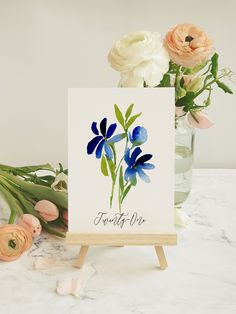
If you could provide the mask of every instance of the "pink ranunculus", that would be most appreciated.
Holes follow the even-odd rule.
[[[164,44],[168,51],[172,61],[177,64],[188,68],[192,68],[206,61],[209,57],[213,51],[212,41],[205,32],[198,27],[191,24],[185,23],[183,24],[179,24],[169,30],[164,40]]]
[[[189,124],[195,128],[203,129],[207,129],[211,127],[213,124],[213,123],[206,115],[201,112],[195,112],[193,117],[191,113],[189,112],[187,115],[187,117]],[[196,120],[194,119],[195,116]]]
[[[56,205],[53,203],[47,200],[41,200],[37,202],[35,206],[35,210],[39,212],[40,216],[45,220],[48,221],[52,221],[56,220],[59,216],[59,211]]]
[[[21,226],[28,230],[30,232],[32,237],[36,237],[41,234],[42,227],[38,218],[30,214],[24,214],[19,218],[17,223]]]

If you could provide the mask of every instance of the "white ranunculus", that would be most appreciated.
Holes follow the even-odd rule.
[[[141,31],[139,32],[131,33],[122,37],[122,38],[115,43],[108,56],[108,60],[113,68],[121,73],[121,79],[119,85],[122,87],[143,87],[144,80],[148,86],[152,87],[158,85],[164,74],[168,71],[169,65],[169,55],[163,45],[161,37],[159,33],[153,33],[145,31]]]

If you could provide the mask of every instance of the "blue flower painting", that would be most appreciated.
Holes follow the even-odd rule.
[[[116,119],[122,129],[122,133],[115,134],[117,129],[117,123],[115,122],[107,126],[107,117],[103,118],[100,123],[98,130],[97,122],[92,122],[91,126],[91,130],[94,136],[87,144],[87,154],[91,155],[95,153],[96,158],[101,160],[100,165],[102,174],[111,178],[110,208],[112,207],[115,189],[117,188],[119,210],[121,213],[123,200],[126,198],[132,187],[134,188],[137,184],[139,178],[146,183],[150,183],[150,178],[146,172],[155,168],[154,164],[149,162],[153,156],[148,153],[144,153],[140,146],[144,144],[148,141],[148,133],[145,127],[137,125],[131,130],[130,129],[140,116],[142,113],[132,115],[134,104],[131,104],[126,111],[124,115],[116,104],[114,107]],[[123,154],[118,159],[116,145],[122,145],[117,142],[123,142],[124,147]]]
[[[152,164],[146,162],[148,161],[152,158],[152,154],[145,154],[141,156],[138,159],[138,157],[142,152],[143,151],[139,148],[141,147],[136,147],[132,153],[131,155],[129,147],[126,151],[124,158],[127,165],[128,166],[125,171],[124,177],[127,182],[130,181],[131,185],[135,186],[137,182],[137,173],[141,179],[146,183],[150,183],[150,179],[148,175],[146,174],[144,170],[150,170],[155,168],[156,167]]]

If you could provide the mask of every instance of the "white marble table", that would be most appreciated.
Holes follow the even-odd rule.
[[[72,268],[73,261],[79,249],[73,246],[69,247],[62,241],[51,239],[46,236],[39,238],[28,253],[17,261],[8,263],[0,263],[0,314],[23,314],[47,313],[66,314],[104,314],[108,313],[121,314],[236,314],[236,170],[195,170],[193,187],[191,195],[184,205],[184,209],[191,219],[190,225],[183,229],[177,230],[178,236],[178,246],[165,248],[169,266],[165,271],[157,270],[155,253],[153,247],[129,247],[119,248],[111,247],[91,248],[87,257],[84,271]],[[55,291],[57,281],[68,277],[83,276],[83,274],[89,274],[80,299],[70,296],[59,296]],[[42,256],[57,256],[61,263],[46,270],[34,270],[32,266],[36,258]],[[5,212],[0,212],[0,223],[4,223]]]

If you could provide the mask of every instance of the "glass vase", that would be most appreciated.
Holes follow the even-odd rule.
[[[191,190],[192,182],[193,156],[194,150],[194,144],[195,136],[194,129],[189,125],[185,116],[176,119],[175,140],[175,205],[183,203],[187,198]]]

